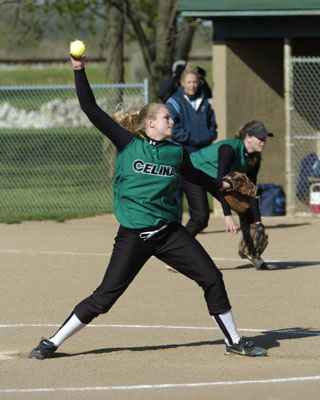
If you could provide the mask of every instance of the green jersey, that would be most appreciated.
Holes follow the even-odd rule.
[[[117,218],[122,225],[127,228],[138,229],[142,229],[146,227],[154,227],[172,222],[178,221],[178,206],[175,197],[175,193],[178,187],[179,177],[179,172],[183,159],[183,147],[170,141],[166,140],[154,146],[146,140],[135,138],[120,152],[117,155],[116,167],[114,181],[114,197],[115,213]]]
[[[201,170],[212,177],[217,178],[218,172],[218,167],[219,149],[222,145],[226,144],[232,147],[235,153],[234,161],[229,172],[237,171],[241,172],[246,173],[248,168],[247,161],[245,157],[244,146],[244,142],[240,139],[227,139],[212,144],[203,148],[196,152],[191,153],[190,156],[193,166]]]

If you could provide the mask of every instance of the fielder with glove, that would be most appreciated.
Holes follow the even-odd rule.
[[[230,184],[231,188],[221,193],[215,193],[209,190],[208,191],[221,202],[226,222],[226,230],[236,235],[240,229],[230,210],[235,211],[239,216],[242,235],[239,246],[239,255],[250,260],[257,269],[265,269],[266,265],[261,256],[268,243],[268,237],[262,224],[256,188],[257,177],[261,162],[261,155],[264,149],[267,137],[273,137],[272,133],[268,132],[263,123],[256,121],[249,121],[238,130],[234,139],[229,139],[216,142],[190,155],[193,165],[213,177],[222,179]],[[197,210],[197,214],[201,216],[197,221],[189,220],[186,226],[187,230],[195,236],[207,226],[209,218],[209,210],[200,210],[198,205],[194,202],[188,206]]]
[[[230,188],[222,192],[224,197],[230,208],[239,214],[245,213],[252,203],[257,197],[257,190],[256,185],[243,173],[237,172],[233,172],[225,176],[224,176],[222,180],[230,184]]]

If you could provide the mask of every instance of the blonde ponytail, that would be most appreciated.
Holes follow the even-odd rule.
[[[155,120],[158,112],[160,108],[167,108],[167,106],[161,103],[151,103],[146,105],[139,111],[130,111],[130,112],[123,110],[119,110],[113,115],[113,119],[127,130],[131,131],[133,135],[139,138],[144,138],[144,134],[146,129],[146,121],[149,119]]]

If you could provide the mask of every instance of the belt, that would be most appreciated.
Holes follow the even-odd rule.
[[[167,228],[167,226],[169,225],[165,224],[158,229],[153,231],[149,231],[141,232],[139,235],[139,237],[145,241],[149,239],[155,235],[159,232]]]

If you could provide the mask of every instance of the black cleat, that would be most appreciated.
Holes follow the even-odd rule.
[[[267,350],[263,348],[261,348],[257,346],[250,340],[244,337],[241,337],[239,342],[238,344],[226,345],[226,354],[234,353],[240,355],[252,357],[265,356],[267,355]]]
[[[240,257],[242,258],[246,258],[254,265],[257,270],[264,270],[268,269],[267,265],[266,264],[262,258],[258,256],[248,255],[242,254],[244,253],[239,253]]]
[[[32,359],[43,360],[43,359],[52,357],[53,353],[57,350],[57,348],[49,339],[43,338],[42,338],[38,346],[33,349],[30,353],[28,357],[28,358]]]

